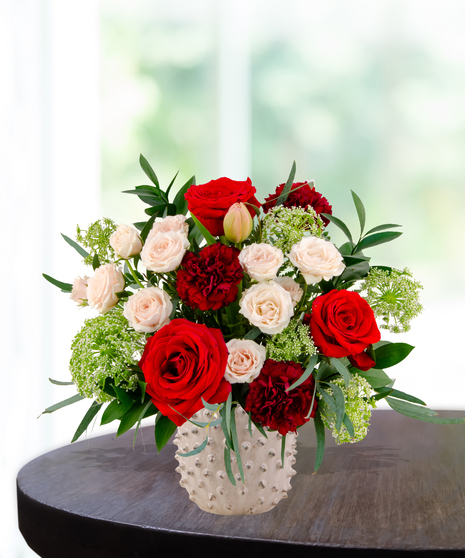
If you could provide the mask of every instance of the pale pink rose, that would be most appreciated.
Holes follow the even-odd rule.
[[[141,259],[144,266],[150,270],[159,273],[167,272],[175,270],[180,264],[186,251],[189,246],[189,242],[184,234],[177,231],[170,231],[166,232],[159,232],[146,241],[141,253]]]
[[[117,304],[119,299],[115,294],[124,290],[125,284],[123,276],[119,268],[114,264],[105,264],[97,268],[93,276],[88,280],[87,297],[88,303],[90,307],[95,309],[102,314],[107,312]]]
[[[85,299],[87,299],[87,289],[88,281],[89,277],[85,275],[83,279],[79,276],[75,278],[73,284],[72,288],[72,292],[69,298],[79,305],[83,305]]]
[[[295,280],[290,277],[278,277],[273,280],[277,283],[289,293],[294,304],[294,306],[300,301],[303,295],[303,290],[300,286]]]
[[[279,285],[273,281],[261,282],[252,286],[244,292],[239,303],[240,307],[239,312],[247,318],[249,322],[257,327],[264,333],[273,335],[281,332],[288,326],[293,313],[293,302],[289,293]]]
[[[154,332],[158,330],[170,321],[169,317],[173,308],[169,295],[163,290],[157,287],[151,287],[140,289],[125,302],[123,314],[128,320],[130,325],[135,331],[147,333]]]
[[[259,281],[263,281],[275,278],[279,269],[282,265],[284,261],[284,257],[282,251],[278,248],[266,243],[256,243],[245,247],[239,254],[239,260],[244,271],[253,279]]]
[[[148,235],[147,239],[149,239],[155,235],[161,232],[168,232],[170,231],[179,232],[187,238],[189,231],[189,226],[186,220],[185,215],[177,215],[173,216],[168,216],[160,220],[155,222],[153,226]]]
[[[252,340],[241,339],[231,339],[227,344],[229,355],[225,374],[224,378],[232,384],[237,383],[250,383],[258,376],[266,358],[266,348]]]
[[[335,246],[330,242],[320,238],[312,236],[305,237],[299,242],[293,245],[288,257],[295,267],[297,267],[302,274],[307,284],[315,284],[323,280],[330,280],[332,277],[341,275],[345,268],[342,256]]]
[[[142,248],[142,241],[136,228],[130,225],[122,224],[117,227],[117,229],[111,236],[109,240],[112,247],[118,256],[124,259],[128,259],[132,256],[139,254]]]

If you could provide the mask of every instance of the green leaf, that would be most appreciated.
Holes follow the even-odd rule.
[[[228,431],[226,421],[226,406],[223,406],[220,410],[220,416],[222,420],[221,425],[223,432],[224,436],[225,436],[226,445],[230,450],[232,447],[232,442],[231,438],[230,431]]]
[[[251,438],[253,436],[252,427],[252,416],[250,412],[247,414],[249,415],[248,424],[248,430]]]
[[[261,333],[261,330],[257,327],[255,327],[247,333],[244,337],[245,340],[253,340],[257,338]]]
[[[266,432],[262,426],[258,423],[254,422],[254,424],[258,431],[267,439],[268,439],[267,433]]]
[[[317,363],[318,359],[318,355],[312,355],[312,356],[306,369],[302,375],[288,388],[287,387],[286,392],[288,392],[296,387],[300,385],[308,379],[312,373]]]
[[[82,434],[87,430],[87,428],[100,409],[104,403],[99,403],[94,400],[91,406],[85,415],[78,427],[70,443],[77,441]]]
[[[178,451],[178,455],[182,457],[189,457],[197,454],[201,452],[206,448],[208,441],[208,435],[203,442],[197,448],[190,451],[186,453],[179,453]]]
[[[160,452],[167,443],[171,437],[174,433],[177,427],[175,423],[171,421],[167,416],[161,415],[156,424],[155,429],[155,439],[158,452]]]
[[[170,183],[166,191],[166,195],[168,198],[171,189],[179,173],[179,170],[178,170],[173,178]]]
[[[320,386],[318,390],[324,401],[327,405],[333,414],[337,412],[337,408],[336,403],[334,399],[325,389]]]
[[[349,281],[358,280],[363,278],[367,276],[367,275],[370,270],[370,264],[366,261],[361,261],[352,265],[348,266],[340,276],[340,281]]]
[[[283,435],[282,437],[281,450],[281,461],[283,468],[284,466],[285,452],[286,436],[287,435]]]
[[[66,283],[59,281],[44,273],[41,275],[49,282],[55,286],[56,286],[62,290],[62,292],[72,292],[72,284]]]
[[[421,405],[426,406],[426,403],[420,399],[416,397],[395,389],[391,389],[391,396],[395,398],[404,400]]]
[[[355,368],[353,372],[366,379],[373,389],[384,387],[388,385],[393,381],[388,377],[383,370],[379,369],[372,368],[367,371],[362,371]]]
[[[173,201],[174,205],[176,206],[178,214],[186,215],[188,210],[187,200],[185,200],[185,194],[192,185],[195,185],[195,176],[192,176],[177,193]]]
[[[375,232],[381,231],[392,228],[401,227],[401,225],[393,224],[385,224],[374,227],[374,228],[367,232],[365,236]]]
[[[397,238],[403,234],[400,232],[380,232],[367,236],[359,243],[358,248],[359,251],[362,251],[368,248],[384,243],[391,241]]]
[[[335,426],[337,431],[339,431],[342,425],[345,412],[345,400],[344,395],[341,388],[337,384],[329,383],[333,391],[336,408],[336,424]]]
[[[134,448],[138,431],[139,428],[142,420],[145,416],[151,404],[154,408],[154,412],[153,413],[154,415],[157,411],[156,407],[153,404],[151,400],[149,400],[143,408],[140,414],[136,427],[133,439],[133,448]]]
[[[212,245],[216,243],[215,239],[205,227],[200,222],[191,212],[191,217],[199,230],[200,230],[208,245]]]
[[[290,173],[287,181],[280,195],[276,201],[276,207],[281,205],[284,204],[291,190],[295,176],[296,172],[296,165],[295,160],[292,165]]]
[[[92,262],[92,266],[95,272],[95,270],[101,265],[100,262],[98,255],[99,254],[94,254]]]
[[[165,202],[160,202],[162,203],[150,204],[151,206],[147,208],[144,209],[144,211],[147,215],[152,216],[160,216],[161,214],[165,209],[167,205]]]
[[[134,400],[124,389],[118,386],[112,385],[113,389],[115,392],[117,398],[121,403],[126,404],[132,403]]]
[[[170,320],[173,320],[175,316],[176,311],[179,304],[180,299],[179,296],[176,295],[171,298],[172,308],[172,310],[170,314]]]
[[[138,384],[141,390],[141,403],[143,403],[145,396],[147,383],[143,381],[139,380],[138,379]]]
[[[45,414],[50,413],[84,399],[84,397],[78,394],[75,395],[69,398],[51,406],[45,409],[42,414]]]
[[[430,409],[389,397],[386,397],[386,400],[392,409],[405,416],[426,422],[438,424],[458,424],[465,423],[465,418],[444,418],[438,417],[436,412]]]
[[[337,218],[332,215],[324,213],[320,214],[325,217],[340,229],[344,233],[351,243],[353,243],[352,235],[351,235],[350,231],[345,223],[341,220]]]
[[[350,256],[352,255],[352,251],[355,247],[355,244],[352,242],[345,242],[345,243],[341,245],[338,249],[341,255],[346,256]]]
[[[140,156],[139,161],[142,169],[150,180],[160,189],[160,185],[157,177],[153,169],[146,159],[141,153]]]
[[[62,235],[62,236],[66,242],[76,250],[83,258],[87,258],[90,254],[83,248],[78,244],[70,238],[63,234]]]
[[[404,360],[415,347],[405,343],[390,343],[377,348],[375,351],[376,367],[382,369],[394,366]]]
[[[355,205],[359,220],[360,224],[361,231],[361,235],[363,235],[363,231],[365,226],[366,218],[366,214],[364,206],[361,200],[356,193],[351,190],[353,200]]]
[[[56,380],[49,378],[50,383],[54,384],[55,385],[63,386],[70,385],[74,385],[74,382],[64,382]]]
[[[127,431],[134,426],[138,420],[145,405],[140,403],[134,403],[124,415],[120,418],[120,424],[117,431],[116,437],[118,437]]]
[[[342,361],[335,358],[330,358],[331,363],[334,368],[338,371],[344,380],[345,387],[348,387],[349,384],[351,379],[351,375],[348,369],[343,363]]]
[[[321,363],[316,373],[316,377],[315,378],[316,382],[322,381],[325,380],[338,373],[336,369],[332,366],[324,362],[322,363]]]
[[[240,447],[238,439],[236,424],[235,415],[235,409],[231,414],[231,429],[233,445],[233,450],[234,450],[238,467],[242,482],[244,483],[244,474],[242,462],[240,452]]]
[[[102,416],[101,423],[99,424],[103,425],[111,423],[114,420],[121,419],[129,410],[132,406],[133,402],[132,400],[125,404],[121,403],[115,398],[106,408]]]
[[[226,472],[230,481],[233,486],[236,486],[236,482],[234,476],[232,472],[231,461],[231,451],[228,447],[224,447],[224,459]]]
[[[314,425],[317,441],[317,448],[314,469],[315,474],[320,467],[323,460],[325,447],[325,430],[323,422],[320,415],[320,411],[318,409],[314,418]]]
[[[226,411],[225,415],[226,421],[226,426],[228,433],[231,433],[231,422],[232,402],[232,392],[230,392],[226,401],[226,406],[225,404]]]
[[[140,233],[140,236],[143,242],[145,243],[147,237],[154,224],[156,217],[154,214],[145,224],[142,229]]]
[[[354,438],[355,436],[354,428],[352,422],[346,412],[344,416],[343,422],[347,429],[351,438]]]

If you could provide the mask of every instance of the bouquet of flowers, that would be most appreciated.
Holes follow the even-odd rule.
[[[134,442],[142,419],[155,416],[155,442],[160,452],[177,428],[187,421],[205,429],[205,441],[184,456],[200,453],[207,445],[209,427],[221,425],[226,440],[225,461],[234,453],[242,475],[234,409],[239,405],[248,415],[250,433],[253,424],[266,438],[268,431],[279,431],[284,444],[286,434],[313,420],[317,441],[315,472],[322,463],[327,428],[339,444],[359,441],[366,437],[371,411],[383,397],[396,412],[428,422],[451,423],[464,420],[440,418],[419,399],[394,388],[386,370],[405,359],[414,347],[381,340],[381,329],[395,333],[408,331],[411,319],[420,313],[419,293],[421,286],[408,270],[370,264],[370,249],[401,236],[395,224],[382,224],[365,232],[365,208],[356,193],[351,192],[360,224],[360,235],[354,236],[344,222],[332,215],[332,207],[311,182],[294,182],[295,162],[287,182],[278,186],[261,204],[250,179],[240,182],[223,177],[197,186],[193,177],[172,196],[174,178],[165,191],[147,160],[142,155],[139,163],[152,184],[138,186],[127,192],[145,202],[148,221],[118,225],[106,218],[77,231],[76,241],[63,236],[93,270],[89,276],[75,278],[74,284],[60,282],[45,274],[45,278],[70,296],[78,306],[93,309],[97,315],[86,320],[73,341],[70,367],[72,382],[49,381],[56,384],[75,384],[78,394],[43,411],[48,413],[87,397],[93,401],[71,441],[79,439],[102,408],[101,424],[119,421],[117,436],[136,426]],[[330,224],[340,228],[348,240],[337,248],[330,240]],[[208,409],[210,422],[195,421],[197,410]],[[234,483],[230,467],[226,466],[229,478]]]

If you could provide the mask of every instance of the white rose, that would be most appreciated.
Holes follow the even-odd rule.
[[[138,231],[131,225],[122,224],[117,227],[117,229],[111,236],[109,241],[116,254],[123,259],[127,259],[134,255],[139,254],[142,248],[142,243]]]
[[[173,216],[168,216],[160,220],[155,222],[153,226],[148,235],[147,239],[149,239],[155,235],[161,232],[167,232],[172,231],[179,232],[187,238],[189,231],[189,226],[186,220],[185,215],[177,215]]]
[[[77,303],[78,305],[82,305],[85,299],[87,299],[87,289],[88,281],[89,277],[85,275],[83,279],[80,276],[76,277],[73,283],[72,290],[70,297],[70,299]]]
[[[266,358],[266,348],[252,340],[241,339],[231,339],[227,344],[229,355],[225,375],[225,379],[231,383],[250,383],[258,376]]]
[[[159,273],[172,271],[179,266],[188,247],[189,243],[185,235],[177,231],[169,231],[167,232],[161,232],[154,235],[146,241],[141,253],[141,259],[144,266],[150,270]]]
[[[278,277],[273,280],[277,283],[289,293],[293,302],[294,306],[300,301],[303,295],[303,290],[300,286],[295,280],[290,277]]]
[[[238,311],[248,319],[250,323],[256,326],[264,333],[273,335],[282,332],[288,325],[293,314],[293,303],[290,294],[277,283],[272,281],[268,282],[262,282],[254,285],[245,291],[239,303],[241,309]]]
[[[128,319],[130,325],[138,332],[150,333],[158,330],[169,322],[169,318],[173,307],[169,295],[163,290],[157,287],[148,287],[140,290],[130,297],[124,305],[123,315]]]
[[[124,290],[125,284],[123,276],[119,268],[114,264],[106,264],[97,268],[93,276],[88,280],[87,295],[88,303],[90,307],[95,309],[102,314],[108,311],[118,303],[119,299],[115,294]]]
[[[307,284],[314,284],[319,282],[323,279],[328,280],[335,276],[341,275],[345,268],[342,256],[335,246],[331,242],[312,236],[305,237],[299,242],[293,245],[288,257],[291,262],[300,270]]]
[[[269,244],[263,243],[256,243],[248,246],[243,249],[238,257],[242,267],[251,278],[260,281],[272,279],[276,276],[279,269],[282,265],[284,261],[284,257],[281,250]]]

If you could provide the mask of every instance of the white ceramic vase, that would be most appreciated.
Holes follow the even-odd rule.
[[[242,483],[235,456],[231,451],[232,471],[236,480],[236,486],[232,485],[226,473],[224,457],[225,438],[220,424],[209,428],[207,447],[199,454],[188,457],[179,456],[178,453],[186,453],[198,447],[205,440],[205,429],[197,427],[189,422],[178,428],[174,441],[178,449],[175,456],[179,463],[176,469],[181,475],[180,485],[188,491],[190,499],[206,512],[223,515],[241,515],[262,513],[273,509],[291,488],[290,480],[297,472],[291,467],[295,462],[297,434],[289,433],[286,437],[284,467],[281,461],[282,436],[276,432],[267,432],[267,439],[252,425],[252,438],[248,430],[248,415],[241,407],[236,407],[236,424],[244,473],[244,483]],[[209,422],[213,413],[204,409],[191,418],[200,422]]]

